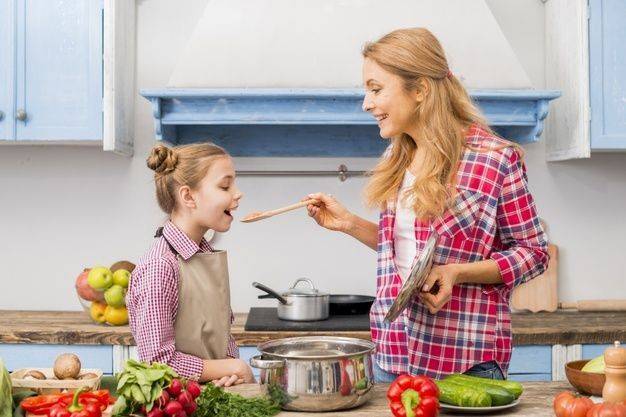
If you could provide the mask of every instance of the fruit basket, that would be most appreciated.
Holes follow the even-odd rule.
[[[94,390],[99,388],[103,372],[99,369],[82,369],[77,379],[66,379],[60,380],[55,378],[53,368],[26,368],[16,370],[10,374],[11,381],[13,388],[16,388],[32,390],[40,394],[51,394],[65,391],[78,389],[82,387],[88,387]],[[44,375],[46,379],[40,379],[28,376],[34,371]]]
[[[83,309],[95,323],[113,325],[124,325],[128,323],[128,315],[125,303],[125,297],[131,274],[135,265],[127,261],[115,262],[110,268],[99,266],[91,268],[86,268],[76,277],[75,287],[78,299]]]
[[[601,373],[585,372],[581,370],[589,360],[579,360],[577,361],[568,362],[565,366],[565,373],[568,380],[573,387],[577,389],[580,393],[589,395],[602,396],[602,391],[605,381],[605,374]]]

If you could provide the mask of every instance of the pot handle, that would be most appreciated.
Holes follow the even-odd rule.
[[[262,359],[262,355],[257,355],[250,358],[250,365],[255,368],[264,369],[276,369],[284,367],[285,363],[285,360],[268,360]]]
[[[253,282],[252,285],[253,286],[258,289],[265,292],[274,298],[278,299],[279,302],[284,305],[288,304],[287,300],[282,296],[279,294],[274,290],[264,285],[257,282]],[[259,296],[259,298],[263,297],[266,298],[263,296]]]

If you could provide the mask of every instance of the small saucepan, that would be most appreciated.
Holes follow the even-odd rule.
[[[281,294],[270,288],[257,282],[253,282],[253,286],[267,293],[267,295],[262,295],[257,298],[275,298],[279,301],[277,311],[280,320],[301,321],[313,321],[324,320],[329,317],[329,294],[318,291],[310,279],[300,278],[286,291]],[[309,288],[297,285],[301,282],[305,282],[309,284]]]

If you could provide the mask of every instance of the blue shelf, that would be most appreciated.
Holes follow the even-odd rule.
[[[364,93],[362,89],[160,89],[156,90],[142,90],[141,94],[152,103],[156,139],[178,144],[211,140],[223,146],[234,156],[344,156],[378,157],[384,149],[386,142],[380,139],[375,119],[361,108]],[[470,94],[486,116],[491,126],[503,137],[522,143],[537,141],[543,129],[543,121],[548,113],[549,101],[558,97],[561,93],[553,91],[518,90],[474,90]]]

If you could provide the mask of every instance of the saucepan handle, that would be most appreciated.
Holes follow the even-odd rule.
[[[284,367],[286,361],[282,360],[270,360],[262,359],[262,355],[257,355],[250,358],[250,365],[255,368],[262,369],[276,369]]]
[[[288,301],[282,296],[274,290],[264,285],[257,282],[253,282],[252,285],[256,288],[262,291],[266,292],[266,293],[274,298],[278,299],[279,302],[284,305],[288,304]],[[262,298],[267,298],[264,296],[259,296],[259,298],[264,297]]]

